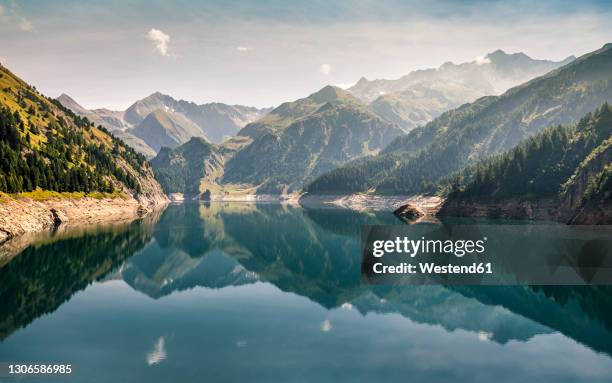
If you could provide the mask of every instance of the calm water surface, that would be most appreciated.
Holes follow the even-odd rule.
[[[66,362],[75,365],[75,374],[66,378],[52,378],[52,382],[220,382],[265,381],[277,382],[400,381],[429,382],[612,382],[612,289],[600,287],[374,286],[360,286],[360,227],[365,224],[399,224],[389,213],[358,213],[340,210],[305,210],[277,205],[234,204],[172,205],[159,216],[125,226],[55,234],[29,244],[12,243],[6,252],[20,253],[0,265],[0,362]]]

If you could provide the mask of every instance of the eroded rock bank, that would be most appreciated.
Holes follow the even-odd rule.
[[[537,200],[533,201],[516,199],[507,199],[509,200],[497,201],[455,200],[446,200],[441,207],[437,215],[440,216],[451,216],[481,218],[498,218],[524,220],[541,220],[558,221],[556,209],[557,203],[551,200]]]
[[[497,218],[523,220],[540,220],[553,221],[570,224],[591,225],[612,224],[612,205],[608,200],[595,203],[589,203],[576,207],[551,199],[535,200],[507,199],[500,201],[448,200],[441,207],[438,216],[452,216],[482,218]]]
[[[128,221],[144,216],[152,212],[163,208],[168,203],[168,199],[162,194],[155,193],[147,196],[143,195],[133,197],[97,198],[85,197],[76,199],[58,198],[53,198],[42,201],[38,201],[27,198],[5,198],[0,204],[0,243],[10,238],[29,233],[55,229],[60,226],[78,226]]]

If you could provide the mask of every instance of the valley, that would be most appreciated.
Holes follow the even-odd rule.
[[[572,223],[600,223],[610,221],[609,158],[607,149],[609,134],[606,102],[612,101],[612,46],[608,44],[595,52],[561,61],[535,60],[527,56],[496,51],[479,60],[461,64],[447,63],[438,68],[412,72],[397,80],[361,80],[347,90],[329,85],[303,98],[266,109],[216,103],[198,105],[157,92],[134,103],[124,111],[85,108],[65,93],[56,100],[48,101],[20,79],[15,79],[15,89],[4,86],[4,102],[11,113],[17,108],[20,119],[26,118],[19,140],[30,140],[18,145],[27,163],[30,150],[38,145],[44,154],[54,121],[74,120],[75,126],[94,139],[110,134],[115,146],[130,148],[129,171],[114,176],[128,188],[111,187],[111,178],[98,180],[95,187],[83,166],[84,185],[46,185],[35,173],[19,181],[9,175],[0,180],[4,193],[26,192],[40,188],[63,192],[84,191],[81,198],[94,191],[113,192],[122,198],[101,195],[102,200],[122,204],[132,217],[146,199],[156,200],[155,206],[165,200],[246,201],[277,201],[328,204],[358,209],[383,208],[393,210],[405,203],[427,211],[427,216],[453,215],[555,220]],[[573,155],[568,147],[556,142],[547,146],[549,154],[532,152],[534,164],[546,157],[572,158],[572,165],[563,160],[564,178],[554,182],[533,179],[539,170],[531,164],[511,165],[530,170],[512,175],[512,185],[529,185],[531,191],[492,199],[490,192],[511,190],[495,178],[509,176],[509,170],[498,170],[500,158],[513,158],[536,140],[546,140],[555,125],[564,124],[563,138],[573,140],[566,132],[583,117],[582,125],[593,125],[591,112],[599,113],[603,126],[596,140],[586,137],[590,149]],[[6,237],[37,228],[51,228],[57,214],[48,205],[41,224],[19,225],[4,223]],[[483,182],[500,182],[484,192]],[[3,204],[5,210],[22,204]],[[72,154],[83,157],[82,148]],[[146,182],[148,191],[138,190]],[[79,217],[64,211],[61,215]]]

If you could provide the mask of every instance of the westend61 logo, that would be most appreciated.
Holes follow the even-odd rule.
[[[612,227],[573,227],[558,225],[485,225],[420,224],[396,226],[363,226],[362,231],[362,283],[377,284],[508,285],[580,285],[589,284],[612,285]]]
[[[486,236],[478,240],[441,240],[425,239],[425,237],[415,240],[404,237],[396,237],[395,240],[374,240],[372,252],[373,256],[378,258],[390,253],[406,254],[413,258],[420,254],[451,254],[457,257],[462,257],[467,254],[481,254],[485,252]]]

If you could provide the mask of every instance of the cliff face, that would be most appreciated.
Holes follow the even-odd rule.
[[[124,161],[119,161],[119,164],[125,172],[133,175],[137,181],[140,187],[140,191],[137,193],[130,194],[142,207],[148,211],[155,210],[167,204],[169,200],[157,180],[156,180],[151,167],[147,165],[139,170],[140,172],[130,166]]]
[[[559,210],[568,217],[567,222],[573,224],[612,224],[612,191],[610,183],[610,174],[612,170],[612,139],[609,139],[597,148],[592,155],[585,160],[576,174],[569,182],[561,205]]]

